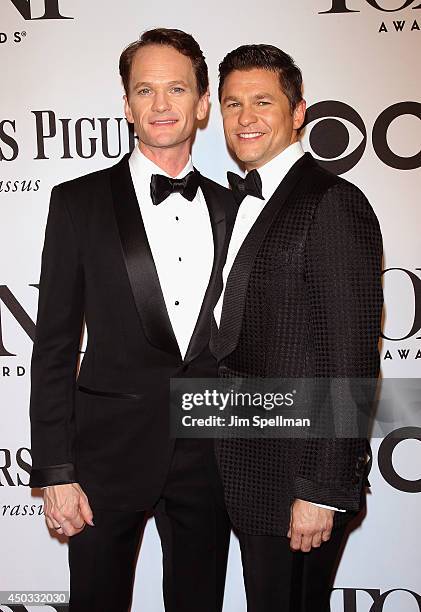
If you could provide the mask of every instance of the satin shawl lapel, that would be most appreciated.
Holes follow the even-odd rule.
[[[130,155],[126,155],[118,164],[111,169],[111,185],[115,215],[119,232],[126,268],[136,307],[144,333],[150,343],[160,349],[181,357],[178,345],[167,311],[153,257],[150,249],[139,206],[132,181],[128,161]]]
[[[203,350],[209,341],[210,333],[210,319],[216,300],[216,296],[218,281],[221,274],[221,269],[224,257],[224,250],[227,246],[225,238],[226,236],[226,222],[224,206],[210,181],[200,175],[200,186],[208,208],[213,235],[214,249],[214,254],[213,265],[207,289],[205,293],[198,319],[185,356],[185,361],[189,362],[196,358]]]
[[[305,171],[309,164],[314,164],[313,158],[307,153],[294,164],[264,207],[261,213],[245,239],[236,257],[227,280],[224,297],[219,331],[215,345],[215,353],[219,361],[234,351],[238,343],[241,329],[247,290],[250,276],[257,253],[278,211],[283,207],[292,191]]]

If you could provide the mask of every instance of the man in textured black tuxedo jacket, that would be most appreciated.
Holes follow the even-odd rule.
[[[247,45],[230,52],[221,63],[219,93],[227,145],[248,171],[245,179],[229,173],[229,180],[239,206],[223,273],[224,289],[214,312],[219,331],[213,330],[211,346],[219,361],[219,374],[224,377],[324,378],[332,381],[331,401],[335,413],[347,397],[352,378],[377,378],[379,366],[378,345],[382,305],[381,274],[382,240],[376,216],[360,189],[322,169],[308,153],[304,154],[298,137],[305,117],[301,72],[288,55],[270,45]],[[327,610],[333,570],[348,520],[360,509],[365,475],[367,439],[359,437],[291,439],[224,439],[217,442],[217,455],[224,486],[227,508],[240,540],[249,612],[323,612]]]
[[[211,440],[170,440],[169,435],[169,377],[216,376],[216,362],[209,350],[210,323],[221,272],[227,233],[232,225],[235,205],[229,191],[199,174],[191,165],[190,152],[196,121],[204,119],[208,111],[208,71],[200,48],[191,36],[177,30],[158,29],[147,32],[121,54],[120,70],[126,93],[125,111],[139,138],[139,146],[115,166],[53,188],[43,250],[37,328],[32,360],[31,419],[33,465],[30,480],[31,487],[45,487],[44,504],[48,526],[69,536],[70,611],[127,611],[130,602],[136,554],[146,510],[154,513],[163,548],[165,606],[172,612],[221,611],[229,535],[228,523]],[[88,343],[77,380],[77,361],[83,318],[87,325]]]

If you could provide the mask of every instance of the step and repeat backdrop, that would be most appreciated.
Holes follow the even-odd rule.
[[[122,0],[115,2],[72,0],[0,0],[0,63],[1,67],[0,154],[0,591],[68,590],[67,544],[64,538],[52,537],[45,526],[40,492],[28,489],[31,456],[28,411],[30,387],[30,359],[35,329],[40,260],[51,187],[60,182],[112,164],[136,144],[123,114],[123,94],[118,73],[118,58],[123,48],[144,30],[156,26],[177,27],[195,35],[204,51],[210,68],[212,103],[209,124],[198,132],[194,147],[194,161],[203,173],[224,184],[226,170],[238,170],[225,148],[216,92],[218,63],[228,51],[244,43],[273,43],[291,54],[303,70],[309,119],[302,141],[324,166],[354,182],[366,193],[379,219],[384,237],[384,279],[385,307],[381,356],[383,378],[400,379],[392,406],[398,418],[417,403],[417,393],[404,394],[405,380],[414,383],[421,373],[421,247],[420,243],[421,91],[419,64],[421,53],[421,3],[417,0],[267,0],[261,4],[248,0],[214,1],[210,4],[179,0],[160,7],[145,0]],[[338,569],[331,604],[331,612],[413,612],[421,610],[421,427],[409,418],[402,420],[398,439],[395,430],[372,440],[374,453],[366,515],[352,531]],[[136,576],[133,611],[156,612],[163,610],[161,591],[161,549],[153,522],[147,523]],[[224,611],[242,612],[246,609],[238,545],[234,536],[231,543]],[[9,602],[0,606],[1,612],[43,609]]]

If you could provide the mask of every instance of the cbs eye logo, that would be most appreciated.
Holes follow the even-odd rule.
[[[332,100],[315,103],[307,109],[305,125],[309,146],[321,165],[335,174],[340,175],[352,169],[361,160],[367,145],[368,136],[366,127],[362,118],[356,110],[344,102]],[[408,114],[421,120],[421,103],[409,101],[394,104],[385,109],[378,117],[373,126],[371,135],[373,147],[376,154],[383,163],[392,168],[402,170],[412,170],[421,166],[421,149],[414,154],[405,156],[394,151],[388,139],[388,130],[397,119]],[[351,131],[360,133],[360,141],[358,145],[351,146],[350,141],[355,139]],[[399,148],[403,149],[400,141]],[[400,140],[405,141],[401,136]]]

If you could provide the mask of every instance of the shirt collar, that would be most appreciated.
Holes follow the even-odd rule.
[[[300,141],[298,141],[290,145],[275,157],[260,168],[257,169],[262,180],[262,194],[266,201],[272,196],[279,184],[283,179],[294,164],[305,154]]]
[[[151,176],[154,174],[159,174],[170,177],[171,176],[144,155],[140,150],[138,146],[136,146],[133,151],[129,159],[129,165],[135,177],[142,177],[142,184],[149,185]],[[188,174],[189,172],[194,170],[194,169],[191,157],[190,155],[187,164],[175,178],[182,178]]]

